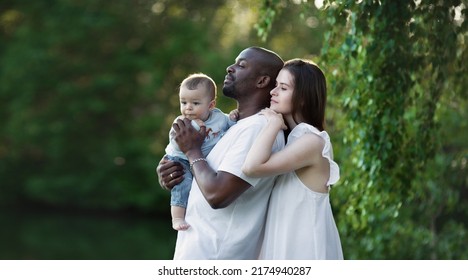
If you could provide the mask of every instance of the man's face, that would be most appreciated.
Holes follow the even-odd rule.
[[[225,77],[223,88],[223,92],[225,96],[230,97],[237,100],[240,95],[246,95],[250,93],[255,87],[255,83],[258,73],[256,60],[256,51],[252,49],[244,49],[238,56],[235,61],[235,63],[227,67],[227,74]]]

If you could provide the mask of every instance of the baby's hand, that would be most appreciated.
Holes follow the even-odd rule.
[[[229,114],[229,117],[231,121],[237,122],[239,118],[239,113],[238,109],[236,109],[232,110]]]

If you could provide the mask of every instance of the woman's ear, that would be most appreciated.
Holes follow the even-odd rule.
[[[257,83],[257,87],[262,88],[267,87],[269,85],[270,81],[271,78],[268,76],[260,76],[258,79]]]

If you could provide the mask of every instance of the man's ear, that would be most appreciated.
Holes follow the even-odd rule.
[[[257,81],[257,87],[262,88],[267,87],[269,85],[270,81],[271,78],[268,76],[260,76]]]

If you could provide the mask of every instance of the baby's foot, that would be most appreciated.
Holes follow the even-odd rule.
[[[190,226],[185,220],[186,219],[180,218],[174,218],[172,221],[172,225],[175,230],[179,231],[183,231],[187,230]]]

